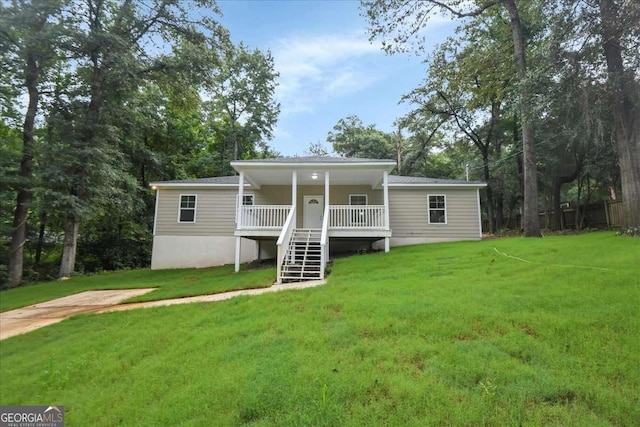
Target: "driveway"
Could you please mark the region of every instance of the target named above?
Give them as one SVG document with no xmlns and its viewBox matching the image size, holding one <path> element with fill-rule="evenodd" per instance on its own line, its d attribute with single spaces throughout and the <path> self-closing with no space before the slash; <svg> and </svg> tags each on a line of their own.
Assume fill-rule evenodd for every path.
<svg viewBox="0 0 640 427">
<path fill-rule="evenodd" d="M 151 291 L 155 288 L 119 290 L 89 291 L 10 311 L 0 313 L 0 340 L 26 333 L 44 326 L 59 322 L 73 315 L 83 313 L 99 313 L 183 304 L 199 302 L 211 302 L 222 301 L 241 296 L 256 295 L 287 290 L 294 290 L 310 288 L 325 284 L 325 280 L 313 280 L 309 281 L 275 285 L 265 288 L 250 289 L 226 292 L 217 294 L 126 304 L 119 304 L 125 300 Z"/>
<path fill-rule="evenodd" d="M 144 288 L 142 289 L 108 290 L 88 291 L 17 309 L 0 313 L 0 340 L 26 333 L 44 326 L 59 322 L 75 314 L 100 311 L 116 305 L 127 299 L 150 292 L 154 288 Z"/>
</svg>

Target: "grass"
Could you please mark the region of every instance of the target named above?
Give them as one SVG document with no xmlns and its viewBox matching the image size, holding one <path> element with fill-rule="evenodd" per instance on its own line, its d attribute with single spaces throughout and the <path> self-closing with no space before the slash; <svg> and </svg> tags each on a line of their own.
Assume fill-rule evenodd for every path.
<svg viewBox="0 0 640 427">
<path fill-rule="evenodd" d="M 241 289 L 265 287 L 269 287 L 275 279 L 276 272 L 274 268 L 269 268 L 245 271 L 235 274 L 232 264 L 220 267 L 200 269 L 152 270 L 146 269 L 112 272 L 88 276 L 76 276 L 64 281 L 48 282 L 35 284 L 0 292 L 0 311 L 5 311 L 89 290 L 121 289 L 134 288 L 158 288 L 154 291 L 138 297 L 132 298 L 126 302 L 151 301 L 155 300 L 211 294 Z"/>
<path fill-rule="evenodd" d="M 0 349 L 0 405 L 65 404 L 67 425 L 176 425 L 325 426 L 524 425 L 578 425 L 583 426 L 640 425 L 640 311 L 640 240 L 604 232 L 584 235 L 535 239 L 520 238 L 395 248 L 388 254 L 363 255 L 336 260 L 328 285 L 306 290 L 237 298 L 219 303 L 187 305 L 74 317 L 61 323 L 1 342 Z M 495 249 L 533 262 L 527 263 L 498 254 Z"/>
</svg>

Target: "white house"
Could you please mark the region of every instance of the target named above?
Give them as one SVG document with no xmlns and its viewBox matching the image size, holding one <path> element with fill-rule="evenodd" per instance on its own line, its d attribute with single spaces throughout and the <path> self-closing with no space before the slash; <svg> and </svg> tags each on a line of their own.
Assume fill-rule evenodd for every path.
<svg viewBox="0 0 640 427">
<path fill-rule="evenodd" d="M 342 250 L 369 248 L 389 250 L 393 246 L 422 243 L 478 239 L 482 237 L 479 191 L 486 183 L 390 175 L 396 161 L 325 157 L 294 157 L 230 162 L 239 175 L 199 179 L 156 182 L 150 184 L 156 192 L 152 269 L 202 267 L 234 263 L 237 272 L 241 263 L 260 258 L 277 258 L 278 282 L 282 281 L 324 277 L 324 269 L 330 254 Z"/>
</svg>

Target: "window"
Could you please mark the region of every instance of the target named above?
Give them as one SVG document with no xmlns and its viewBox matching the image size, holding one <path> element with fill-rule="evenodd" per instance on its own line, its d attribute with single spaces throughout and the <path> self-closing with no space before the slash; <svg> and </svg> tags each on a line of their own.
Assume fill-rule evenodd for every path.
<svg viewBox="0 0 640 427">
<path fill-rule="evenodd" d="M 251 206 L 255 205 L 254 194 L 248 194 L 244 193 L 243 196 L 242 205 L 245 206 Z M 239 208 L 238 204 L 239 200 L 239 194 L 236 194 L 236 204 L 238 208 Z M 238 220 L 238 211 L 239 209 L 236 209 L 236 216 L 235 221 L 237 224 Z"/>
<path fill-rule="evenodd" d="M 366 220 L 366 213 L 365 209 L 353 209 L 351 212 L 351 217 L 352 225 L 359 224 L 364 224 Z M 367 206 L 367 194 L 349 194 L 349 204 L 352 206 Z"/>
<path fill-rule="evenodd" d="M 428 220 L 429 224 L 447 224 L 446 213 L 446 199 L 445 195 L 428 195 Z"/>
<path fill-rule="evenodd" d="M 349 204 L 352 205 L 367 205 L 367 195 L 365 194 L 350 194 L 349 197 Z"/>
<path fill-rule="evenodd" d="M 242 205 L 247 206 L 253 206 L 254 204 L 254 195 L 252 194 L 243 194 L 243 201 Z"/>
<path fill-rule="evenodd" d="M 179 222 L 185 222 L 194 223 L 195 221 L 196 207 L 196 203 L 197 195 L 180 195 L 179 220 Z"/>
</svg>

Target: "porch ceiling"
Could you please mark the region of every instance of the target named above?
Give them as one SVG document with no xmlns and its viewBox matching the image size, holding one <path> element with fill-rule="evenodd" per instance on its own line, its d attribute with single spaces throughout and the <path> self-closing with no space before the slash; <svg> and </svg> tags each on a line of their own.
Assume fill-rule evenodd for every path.
<svg viewBox="0 0 640 427">
<path fill-rule="evenodd" d="M 329 171 L 329 185 L 368 185 L 374 188 L 381 186 L 383 178 L 383 170 L 391 171 L 394 165 L 324 165 L 292 166 L 275 168 L 271 165 L 267 166 L 247 165 L 233 165 L 238 172 L 244 171 L 245 179 L 257 188 L 263 185 L 292 185 L 292 171 L 297 171 L 297 185 L 324 185 L 325 171 Z"/>
</svg>

